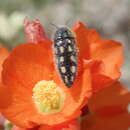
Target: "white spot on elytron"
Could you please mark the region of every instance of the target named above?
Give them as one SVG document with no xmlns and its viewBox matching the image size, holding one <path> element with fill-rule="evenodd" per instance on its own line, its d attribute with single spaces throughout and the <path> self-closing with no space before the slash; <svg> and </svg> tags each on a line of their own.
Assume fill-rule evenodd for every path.
<svg viewBox="0 0 130 130">
<path fill-rule="evenodd" d="M 64 62 L 64 57 L 62 55 L 60 58 L 60 62 Z"/>
<path fill-rule="evenodd" d="M 72 48 L 69 44 L 68 49 L 69 50 L 67 51 L 72 52 Z"/>
<path fill-rule="evenodd" d="M 62 47 L 59 48 L 61 53 L 64 53 L 64 47 L 60 46 Z"/>
<path fill-rule="evenodd" d="M 76 67 L 75 66 L 71 66 L 71 72 L 74 73 L 76 72 Z"/>
<path fill-rule="evenodd" d="M 61 72 L 64 73 L 66 72 L 66 68 L 64 67 L 65 66 L 61 67 Z"/>
<path fill-rule="evenodd" d="M 68 77 L 67 76 L 63 77 L 65 78 L 65 82 L 68 83 Z"/>
<path fill-rule="evenodd" d="M 58 41 L 57 45 L 58 44 L 59 46 L 62 42 L 63 41 Z"/>
<path fill-rule="evenodd" d="M 69 58 L 74 62 L 76 62 L 76 60 L 74 56 L 73 55 Z"/>
<path fill-rule="evenodd" d="M 70 43 L 71 43 L 71 40 L 70 39 L 66 39 L 67 42 Z"/>
</svg>

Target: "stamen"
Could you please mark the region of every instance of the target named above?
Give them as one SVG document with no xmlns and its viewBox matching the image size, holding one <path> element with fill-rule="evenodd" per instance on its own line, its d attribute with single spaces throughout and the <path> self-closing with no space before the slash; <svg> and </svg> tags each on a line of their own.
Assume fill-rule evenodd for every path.
<svg viewBox="0 0 130 130">
<path fill-rule="evenodd" d="M 42 80 L 44 81 L 40 81 L 34 86 L 33 91 L 33 96 L 34 102 L 39 110 L 39 111 L 44 113 L 46 114 L 50 114 L 59 112 L 63 106 L 65 97 L 65 95 L 61 88 L 57 86 L 57 84 L 53 81 L 48 81 Z"/>
</svg>

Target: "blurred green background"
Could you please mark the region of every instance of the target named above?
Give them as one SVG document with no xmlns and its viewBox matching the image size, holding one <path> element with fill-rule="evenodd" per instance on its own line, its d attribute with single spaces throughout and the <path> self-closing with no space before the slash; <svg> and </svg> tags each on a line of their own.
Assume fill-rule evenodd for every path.
<svg viewBox="0 0 130 130">
<path fill-rule="evenodd" d="M 92 28 L 96 28 L 98 32 L 100 32 L 103 38 L 111 39 L 116 40 L 122 42 L 125 48 L 124 53 L 125 51 L 125 58 L 126 58 L 124 66 L 122 70 L 123 74 L 122 78 L 122 82 L 124 82 L 129 89 L 130 87 L 130 69 L 129 71 L 130 63 L 130 9 L 130 0 L 0 0 L 0 43 L 4 45 L 10 49 L 14 48 L 17 45 L 25 42 L 23 26 L 23 21 L 25 17 L 26 16 L 27 16 L 32 19 L 39 19 L 44 26 L 50 38 L 53 32 L 53 27 L 49 25 L 51 24 L 49 23 L 53 23 L 57 25 L 61 25 L 66 24 L 67 21 L 69 21 L 67 25 L 71 27 L 76 21 L 83 21 L 88 27 Z"/>
</svg>

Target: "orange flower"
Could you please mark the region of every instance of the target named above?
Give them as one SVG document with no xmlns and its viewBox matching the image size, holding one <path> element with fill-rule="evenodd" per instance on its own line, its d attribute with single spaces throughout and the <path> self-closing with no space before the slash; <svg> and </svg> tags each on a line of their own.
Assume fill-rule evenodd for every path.
<svg viewBox="0 0 130 130">
<path fill-rule="evenodd" d="M 62 123 L 70 120 L 80 116 L 81 112 L 80 110 L 85 103 L 87 103 L 88 99 L 91 95 L 92 92 L 91 87 L 91 79 L 89 68 L 87 67 L 84 69 L 80 68 L 79 73 L 76 81 L 72 88 L 67 88 L 61 80 L 54 66 L 51 47 L 53 42 L 49 40 L 44 40 L 42 44 L 36 44 L 32 43 L 24 44 L 20 45 L 13 50 L 5 62 L 3 66 L 3 74 L 2 72 L 3 80 L 3 87 L 1 88 L 5 88 L 9 91 L 8 93 L 12 97 L 8 99 L 9 103 L 3 102 L 4 106 L 7 106 L 0 110 L 6 118 L 18 126 L 30 128 L 39 125 L 44 124 L 53 125 Z M 2 95 L 0 99 L 6 99 L 6 96 Z"/>
<path fill-rule="evenodd" d="M 4 63 L 3 68 L 2 78 L 3 88 L 9 90 L 8 95 L 10 95 L 10 99 L 6 99 L 6 95 L 2 95 L 0 98 L 8 101 L 8 105 L 6 102 L 3 102 L 4 106 L 1 111 L 6 118 L 11 121 L 18 126 L 27 128 L 31 128 L 35 126 L 44 124 L 49 125 L 56 125 L 73 119 L 81 115 L 81 109 L 84 105 L 88 103 L 88 99 L 91 97 L 92 93 L 97 91 L 101 88 L 105 87 L 110 84 L 114 81 L 119 78 L 119 69 L 122 63 L 122 47 L 120 43 L 110 40 L 101 40 L 97 32 L 87 28 L 82 23 L 78 23 L 74 26 L 73 30 L 76 34 L 76 38 L 79 50 L 79 64 L 77 77 L 75 82 L 71 88 L 67 88 L 64 83 L 60 79 L 59 75 L 55 67 L 55 63 L 53 60 L 53 56 L 51 47 L 53 43 L 45 37 L 44 33 L 38 33 L 38 36 L 34 33 L 29 34 L 28 37 L 34 37 L 32 38 L 28 38 L 31 43 L 24 44 L 20 45 L 13 50 L 7 59 Z M 36 30 L 42 27 L 40 25 L 35 28 Z M 39 42 L 39 36 L 43 38 Z M 35 26 L 31 22 L 31 27 Z M 34 44 L 37 40 L 39 44 Z M 91 86 L 91 76 L 93 81 Z M 34 43 L 32 42 L 35 38 Z"/>
<path fill-rule="evenodd" d="M 102 91 L 99 93 L 95 94 L 89 103 L 89 106 L 92 112 L 90 115 L 85 117 L 82 122 L 82 130 L 104 130 L 105 127 L 105 130 L 128 130 L 128 129 L 130 126 L 130 115 L 128 111 L 128 106 L 130 102 L 130 92 L 126 89 L 123 86 L 123 85 L 117 82 L 118 83 L 116 83 L 110 87 L 106 88 Z"/>
</svg>

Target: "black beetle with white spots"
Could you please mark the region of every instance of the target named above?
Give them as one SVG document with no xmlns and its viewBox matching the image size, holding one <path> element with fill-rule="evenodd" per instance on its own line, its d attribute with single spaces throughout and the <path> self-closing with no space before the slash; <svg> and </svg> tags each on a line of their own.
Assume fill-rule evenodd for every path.
<svg viewBox="0 0 130 130">
<path fill-rule="evenodd" d="M 62 80 L 67 87 L 70 88 L 73 84 L 75 80 L 77 71 L 77 50 L 76 41 L 72 32 L 66 27 L 60 27 L 62 28 L 58 28 L 54 36 L 54 56 L 55 54 L 56 65 Z"/>
</svg>

